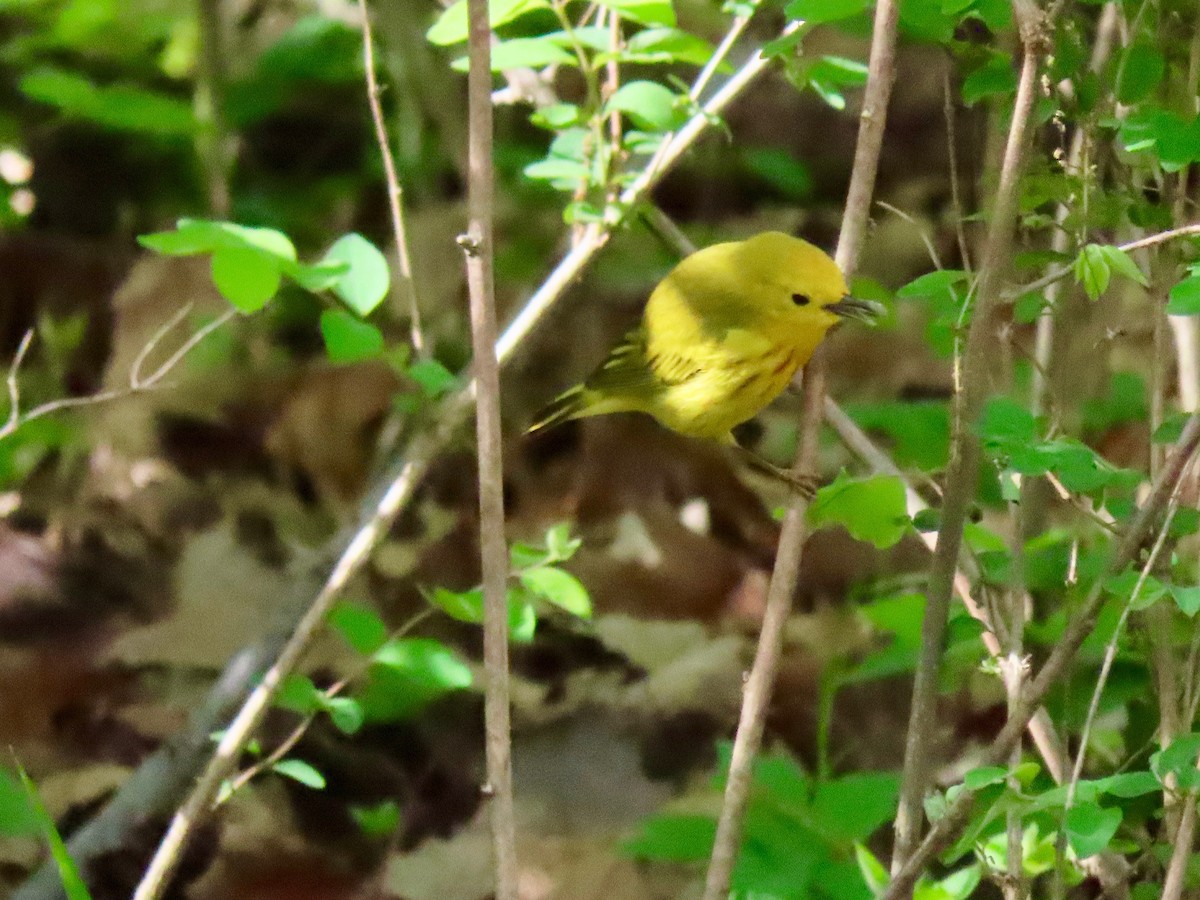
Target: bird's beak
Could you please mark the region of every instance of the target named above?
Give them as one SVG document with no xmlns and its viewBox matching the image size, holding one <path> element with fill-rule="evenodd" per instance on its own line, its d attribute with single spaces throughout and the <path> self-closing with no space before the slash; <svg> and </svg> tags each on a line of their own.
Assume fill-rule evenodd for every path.
<svg viewBox="0 0 1200 900">
<path fill-rule="evenodd" d="M 824 310 L 845 318 L 852 318 L 871 323 L 877 318 L 883 316 L 886 312 L 885 306 L 877 302 L 847 296 L 834 303 L 825 306 Z"/>
</svg>

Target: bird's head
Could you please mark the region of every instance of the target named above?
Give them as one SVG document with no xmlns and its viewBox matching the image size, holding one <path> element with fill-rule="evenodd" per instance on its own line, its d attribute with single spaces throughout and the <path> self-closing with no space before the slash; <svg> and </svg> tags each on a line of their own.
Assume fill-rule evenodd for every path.
<svg viewBox="0 0 1200 900">
<path fill-rule="evenodd" d="M 827 329 L 844 317 L 871 322 L 885 311 L 881 304 L 851 297 L 842 273 L 833 259 L 819 248 L 803 240 L 781 232 L 764 232 L 741 242 L 737 247 L 735 265 L 747 282 L 756 285 L 757 301 L 766 305 L 770 314 L 797 326 Z"/>
</svg>

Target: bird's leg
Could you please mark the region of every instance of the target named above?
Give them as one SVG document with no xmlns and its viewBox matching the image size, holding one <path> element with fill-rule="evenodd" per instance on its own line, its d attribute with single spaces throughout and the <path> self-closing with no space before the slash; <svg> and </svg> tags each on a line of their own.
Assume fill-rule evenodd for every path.
<svg viewBox="0 0 1200 900">
<path fill-rule="evenodd" d="M 809 474 L 802 474 L 775 465 L 756 453 L 734 442 L 733 445 L 752 467 L 785 483 L 794 491 L 809 500 L 813 499 L 819 484 L 817 477 Z"/>
</svg>

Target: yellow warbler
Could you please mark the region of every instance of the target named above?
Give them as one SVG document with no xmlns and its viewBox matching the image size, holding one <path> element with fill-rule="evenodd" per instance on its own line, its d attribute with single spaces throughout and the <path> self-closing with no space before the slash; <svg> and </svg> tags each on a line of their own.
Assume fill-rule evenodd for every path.
<svg viewBox="0 0 1200 900">
<path fill-rule="evenodd" d="M 735 443 L 730 430 L 754 416 L 784 390 L 799 367 L 805 364 L 831 327 L 842 317 L 869 320 L 883 310 L 878 304 L 849 297 L 842 273 L 827 254 L 806 241 L 778 232 L 766 232 L 742 241 L 717 244 L 693 253 L 678 264 L 653 290 L 639 326 L 628 334 L 586 381 L 564 392 L 538 414 L 530 432 L 576 418 L 633 410 L 650 414 L 667 427 L 684 435 Z"/>
</svg>

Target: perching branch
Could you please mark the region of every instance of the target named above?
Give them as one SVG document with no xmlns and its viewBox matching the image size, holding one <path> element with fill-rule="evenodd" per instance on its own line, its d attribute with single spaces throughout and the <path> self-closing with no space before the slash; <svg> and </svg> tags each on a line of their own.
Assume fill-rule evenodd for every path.
<svg viewBox="0 0 1200 900">
<path fill-rule="evenodd" d="M 893 874 L 902 867 L 920 838 L 923 818 L 923 799 L 928 781 L 930 739 L 935 731 L 937 715 L 937 683 L 965 518 L 976 481 L 979 446 L 973 428 L 987 394 L 988 370 L 988 346 L 992 343 L 995 311 L 999 302 L 1001 281 L 1008 263 L 1015 224 L 1020 175 L 1033 103 L 1040 47 L 1035 41 L 1040 24 L 1020 22 L 1024 48 L 1023 61 L 992 219 L 987 234 L 964 355 L 961 380 L 954 404 L 954 429 L 946 475 L 938 540 L 931 568 L 906 743 L 892 862 Z M 1021 15 L 1024 4 L 1016 3 L 1016 12 Z"/>
<path fill-rule="evenodd" d="M 479 523 L 484 619 L 485 717 L 487 782 L 485 793 L 489 796 L 494 855 L 495 897 L 499 900 L 518 900 L 518 877 L 512 785 L 507 606 L 508 548 L 505 536 L 499 370 L 495 347 L 497 330 L 493 278 L 494 237 L 493 230 L 494 173 L 492 159 L 493 122 L 490 30 L 487 0 L 468 0 L 468 191 L 469 221 L 467 233 L 460 240 L 466 256 L 475 382 L 479 502 Z"/>
<path fill-rule="evenodd" d="M 980 761 L 981 766 L 1003 764 L 1034 711 L 1055 684 L 1067 673 L 1079 648 L 1092 630 L 1097 615 L 1105 600 L 1104 583 L 1130 563 L 1154 530 L 1200 444 L 1200 415 L 1193 415 L 1188 421 L 1176 446 L 1134 520 L 1125 531 L 1117 549 L 1103 573 L 1096 580 L 1080 608 L 1071 616 L 1058 642 L 1009 715 L 1005 724 Z M 892 878 L 884 897 L 888 900 L 899 900 L 910 895 L 917 878 L 934 857 L 951 844 L 968 820 L 974 794 L 965 788 Z"/>
<path fill-rule="evenodd" d="M 375 73 L 374 43 L 367 0 L 359 0 L 359 7 L 362 18 L 363 54 L 368 103 L 382 160 L 388 192 L 388 203 L 396 246 L 398 279 L 405 294 L 410 320 L 410 338 L 414 352 L 419 358 L 428 355 L 421 323 L 420 311 L 411 264 L 411 256 L 403 208 L 403 189 L 397 174 L 389 136 L 380 101 L 381 90 Z"/>
<path fill-rule="evenodd" d="M 782 649 L 784 629 L 799 579 L 808 501 L 797 494 L 789 508 L 783 524 L 755 658 L 744 689 L 742 707 L 703 897 L 707 900 L 723 900 L 727 897 L 741 839 L 741 827 L 750 792 L 754 760 L 761 744 L 766 715 Z M 881 148 L 888 102 L 895 73 L 894 67 L 898 6 L 893 0 L 879 0 L 876 6 L 868 76 L 863 99 L 855 157 L 836 257 L 836 261 L 848 280 L 853 276 L 868 219 Z M 804 475 L 815 468 L 825 389 L 824 365 L 819 352 L 804 370 L 801 436 L 793 471 Z"/>
</svg>

